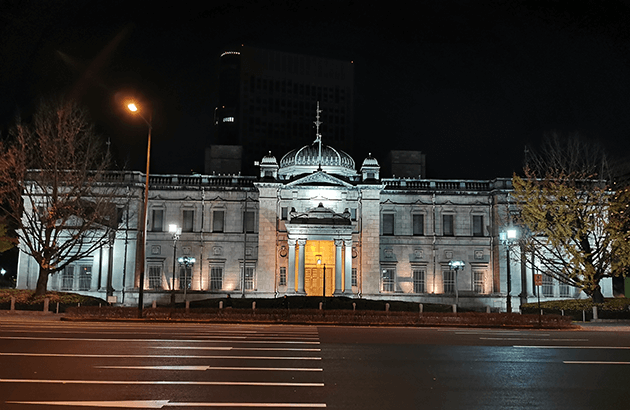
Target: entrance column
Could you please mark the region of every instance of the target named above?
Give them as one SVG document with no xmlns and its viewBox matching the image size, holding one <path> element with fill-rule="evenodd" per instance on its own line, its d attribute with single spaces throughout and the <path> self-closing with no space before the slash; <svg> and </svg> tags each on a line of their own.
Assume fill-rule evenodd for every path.
<svg viewBox="0 0 630 410">
<path fill-rule="evenodd" d="M 298 255 L 298 286 L 297 293 L 303 295 L 306 293 L 305 290 L 305 249 L 306 239 L 298 239 L 297 242 L 299 246 Z"/>
<path fill-rule="evenodd" d="M 345 257 L 344 280 L 344 293 L 349 296 L 353 294 L 352 289 L 352 240 L 344 240 L 345 250 Z"/>
<path fill-rule="evenodd" d="M 288 239 L 289 250 L 288 257 L 288 262 L 287 285 L 287 294 L 295 294 L 295 255 L 296 239 Z"/>
<path fill-rule="evenodd" d="M 342 249 L 343 241 L 340 239 L 335 239 L 334 242 L 336 250 L 335 257 L 335 286 L 334 295 L 340 295 L 343 293 L 342 290 Z"/>
</svg>

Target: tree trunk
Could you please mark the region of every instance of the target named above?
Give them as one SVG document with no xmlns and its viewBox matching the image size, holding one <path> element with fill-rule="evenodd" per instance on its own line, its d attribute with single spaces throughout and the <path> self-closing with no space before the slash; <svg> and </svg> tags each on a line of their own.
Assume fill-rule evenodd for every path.
<svg viewBox="0 0 630 410">
<path fill-rule="evenodd" d="M 35 296 L 40 296 L 45 294 L 47 290 L 47 286 L 49 274 L 49 270 L 40 267 L 39 277 L 38 278 L 36 287 Z"/>
<path fill-rule="evenodd" d="M 603 303 L 605 302 L 604 297 L 601 291 L 601 288 L 598 284 L 591 296 L 592 298 L 593 303 Z"/>
</svg>

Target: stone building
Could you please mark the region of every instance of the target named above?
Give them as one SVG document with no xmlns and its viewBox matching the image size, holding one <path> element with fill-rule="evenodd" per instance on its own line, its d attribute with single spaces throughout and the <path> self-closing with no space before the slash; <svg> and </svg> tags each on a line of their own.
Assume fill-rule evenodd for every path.
<svg viewBox="0 0 630 410">
<path fill-rule="evenodd" d="M 517 310 L 520 303 L 535 300 L 539 290 L 543 300 L 561 297 L 578 297 L 580 293 L 545 276 L 541 289 L 534 286 L 533 272 L 526 268 L 518 244 L 511 247 L 510 270 L 507 269 L 507 246 L 498 239 L 509 224 L 511 179 L 473 180 L 434 180 L 414 178 L 381 178 L 378 160 L 370 154 L 358 167 L 349 155 L 322 142 L 318 116 L 316 137 L 313 143 L 286 153 L 279 161 L 270 153 L 262 159 L 258 176 L 224 175 L 150 175 L 144 289 L 144 303 L 168 304 L 174 292 L 178 301 L 233 296 L 273 298 L 287 295 L 332 296 L 452 304 L 483 309 L 506 310 L 509 277 L 512 310 Z M 125 305 L 137 305 L 139 277 L 136 270 L 137 217 L 140 213 L 145 176 L 137 172 L 115 174 L 110 180 L 128 188 L 133 199 L 120 207 L 126 211 L 114 240 L 92 255 L 50 278 L 49 289 L 72 291 L 114 300 Z M 21 252 L 18 267 L 18 287 L 35 289 L 38 267 L 29 256 Z M 611 280 L 603 280 L 602 287 L 605 296 L 612 296 Z M 453 261 L 460 261 L 464 264 L 454 269 Z"/>
</svg>

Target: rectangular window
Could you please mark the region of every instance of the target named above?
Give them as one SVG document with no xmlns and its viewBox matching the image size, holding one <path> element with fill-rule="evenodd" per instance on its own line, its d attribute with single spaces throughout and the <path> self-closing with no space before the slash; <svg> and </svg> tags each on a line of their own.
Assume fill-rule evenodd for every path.
<svg viewBox="0 0 630 410">
<path fill-rule="evenodd" d="M 425 276 L 425 270 L 421 269 L 413 269 L 412 273 L 413 279 L 413 289 L 414 293 L 426 293 Z"/>
<path fill-rule="evenodd" d="M 180 272 L 179 289 L 183 291 L 184 287 L 188 290 L 192 289 L 191 288 L 192 278 L 192 269 L 190 268 L 180 267 Z"/>
<path fill-rule="evenodd" d="M 454 216 L 452 215 L 443 215 L 443 235 L 446 236 L 453 236 L 454 234 L 454 229 L 453 224 Z"/>
<path fill-rule="evenodd" d="M 383 214 L 383 235 L 394 235 L 394 225 L 395 221 L 394 214 Z"/>
<path fill-rule="evenodd" d="M 477 293 L 481 294 L 485 293 L 484 280 L 484 272 L 480 271 L 474 271 L 473 274 L 473 289 L 475 293 Z"/>
<path fill-rule="evenodd" d="M 483 231 L 483 216 L 479 215 L 473 215 L 473 236 L 484 236 Z"/>
<path fill-rule="evenodd" d="M 213 219 L 212 232 L 224 232 L 224 211 L 213 211 Z"/>
<path fill-rule="evenodd" d="M 382 268 L 382 274 L 381 280 L 382 284 L 381 287 L 383 292 L 395 292 L 395 268 Z"/>
<path fill-rule="evenodd" d="M 424 215 L 420 214 L 413 214 L 413 235 L 424 235 Z"/>
<path fill-rule="evenodd" d="M 163 230 L 163 215 L 164 211 L 156 209 L 152 211 L 152 226 L 151 224 L 152 229 L 151 230 L 155 232 L 162 232 Z"/>
<path fill-rule="evenodd" d="M 244 285 L 244 289 L 247 290 L 254 290 L 254 268 L 249 266 L 245 268 Z"/>
<path fill-rule="evenodd" d="M 287 220 L 288 218 L 288 208 L 286 207 L 282 207 L 281 210 L 281 220 Z"/>
<path fill-rule="evenodd" d="M 66 267 L 65 267 L 62 273 L 62 279 L 60 289 L 62 291 L 68 291 L 72 290 L 73 286 L 74 276 L 74 266 L 68 266 Z"/>
<path fill-rule="evenodd" d="M 562 297 L 571 297 L 570 292 L 571 285 L 570 287 L 568 284 L 561 282 L 559 284 L 559 296 Z"/>
<path fill-rule="evenodd" d="M 161 266 L 158 265 L 148 266 L 148 271 L 149 289 L 162 289 Z"/>
<path fill-rule="evenodd" d="M 222 267 L 211 267 L 210 274 L 210 290 L 222 290 L 222 276 L 223 271 Z"/>
<path fill-rule="evenodd" d="M 357 268 L 352 268 L 351 275 L 351 286 L 358 286 L 357 283 L 358 283 L 357 276 Z"/>
<path fill-rule="evenodd" d="M 194 210 L 184 210 L 183 213 L 183 221 L 182 232 L 193 232 L 194 220 Z"/>
<path fill-rule="evenodd" d="M 243 213 L 244 226 L 244 232 L 251 233 L 255 232 L 254 231 L 254 219 L 255 213 L 251 211 L 248 211 Z"/>
<path fill-rule="evenodd" d="M 543 296 L 548 297 L 553 297 L 554 295 L 554 282 L 552 277 L 548 275 L 543 273 L 542 280 L 543 278 L 542 292 Z"/>
<path fill-rule="evenodd" d="M 356 208 L 352 208 L 350 209 L 351 215 L 351 219 L 352 221 L 356 221 L 357 219 L 357 210 Z"/>
<path fill-rule="evenodd" d="M 79 276 L 79 290 L 86 291 L 90 290 L 91 286 L 91 266 L 82 266 L 80 267 Z"/>
<path fill-rule="evenodd" d="M 286 267 L 280 267 L 279 278 L 279 286 L 286 286 L 287 284 L 287 274 Z"/>
<path fill-rule="evenodd" d="M 455 292 L 455 271 L 451 270 L 447 270 L 443 271 L 443 293 L 448 294 L 454 294 Z"/>
</svg>

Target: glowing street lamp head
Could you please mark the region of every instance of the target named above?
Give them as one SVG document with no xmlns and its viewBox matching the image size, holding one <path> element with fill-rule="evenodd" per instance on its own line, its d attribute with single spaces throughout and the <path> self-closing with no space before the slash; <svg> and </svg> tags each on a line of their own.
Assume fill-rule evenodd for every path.
<svg viewBox="0 0 630 410">
<path fill-rule="evenodd" d="M 138 107 L 132 102 L 131 104 L 130 102 L 127 106 L 130 111 L 134 112 L 138 111 Z"/>
</svg>

